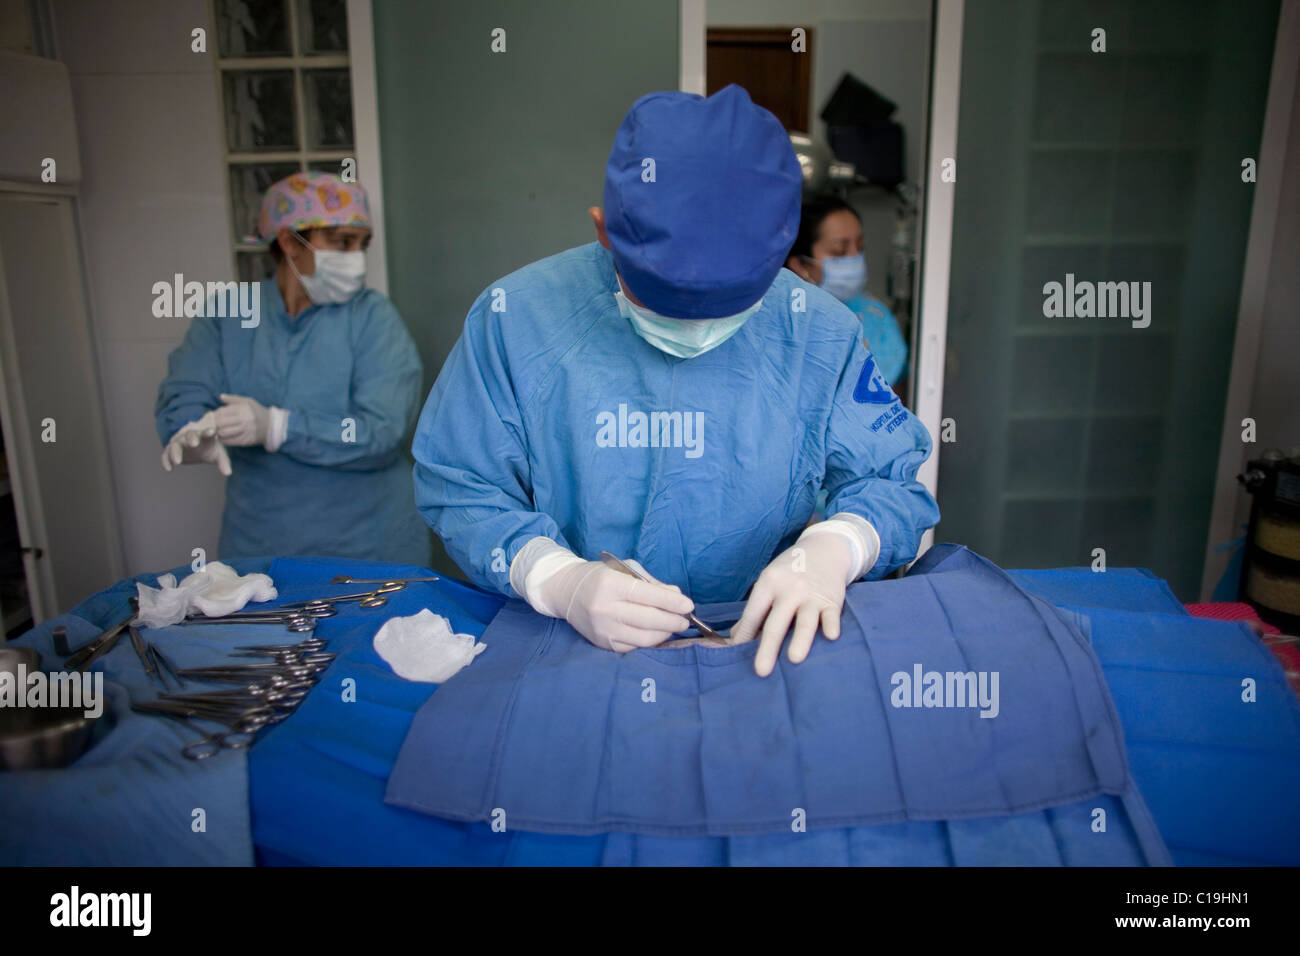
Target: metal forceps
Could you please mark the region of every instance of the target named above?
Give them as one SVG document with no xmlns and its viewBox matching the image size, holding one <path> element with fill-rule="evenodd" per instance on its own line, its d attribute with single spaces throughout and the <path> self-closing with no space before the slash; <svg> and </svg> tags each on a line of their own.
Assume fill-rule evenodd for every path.
<svg viewBox="0 0 1300 956">
<path fill-rule="evenodd" d="M 345 575 L 336 575 L 329 583 L 336 584 L 378 584 L 391 585 L 398 584 L 404 586 L 409 583 L 440 581 L 441 577 L 435 576 L 408 578 L 364 579 L 355 578 Z"/>
<path fill-rule="evenodd" d="M 129 624 L 127 629 L 134 649 L 148 677 L 155 680 L 161 680 L 160 674 L 155 667 L 138 630 L 133 624 Z"/>
<path fill-rule="evenodd" d="M 84 671 L 96 660 L 113 649 L 126 631 L 138 610 L 138 600 L 133 597 L 129 601 L 130 612 L 127 618 L 105 630 L 88 643 L 70 654 L 65 661 L 64 667 L 78 671 Z M 63 639 L 56 642 L 56 650 L 61 643 L 66 650 L 66 628 Z"/>
<path fill-rule="evenodd" d="M 601 551 L 600 558 L 602 562 L 613 569 L 629 575 L 647 583 L 656 583 L 646 575 L 640 572 L 633 566 L 618 558 L 608 551 Z M 699 632 L 701 637 L 723 641 L 727 641 L 724 637 L 706 624 L 693 613 L 689 613 L 684 616 Z"/>
<path fill-rule="evenodd" d="M 312 614 L 305 608 L 301 614 L 265 614 L 241 616 L 230 615 L 224 617 L 187 619 L 177 623 L 183 625 L 243 624 L 248 625 L 266 624 L 281 625 L 292 633 L 308 633 L 315 630 L 317 617 L 330 616 L 330 614 Z"/>
<path fill-rule="evenodd" d="M 247 683 L 254 682 L 289 683 L 314 678 L 328 667 L 336 656 L 332 654 L 313 653 L 301 656 L 241 665 L 216 665 L 208 667 L 182 669 L 178 673 L 185 677 L 204 682 L 216 682 Z"/>
<path fill-rule="evenodd" d="M 178 683 L 183 679 L 237 685 L 229 688 L 182 694 L 162 693 L 157 700 L 132 705 L 137 712 L 174 718 L 202 736 L 181 749 L 184 756 L 194 760 L 206 759 L 224 748 L 241 749 L 251 746 L 262 727 L 285 720 L 307 696 L 320 677 L 338 655 L 324 652 L 325 639 L 313 636 L 292 644 L 238 646 L 235 656 L 246 661 L 228 660 L 215 665 L 171 670 Z M 209 734 L 194 721 L 222 724 L 226 729 Z"/>
<path fill-rule="evenodd" d="M 384 606 L 388 602 L 387 594 L 404 589 L 405 583 L 398 581 L 385 581 L 371 591 L 341 595 L 329 596 L 281 605 L 282 608 L 312 610 L 332 606 L 338 603 L 356 602 L 360 607 L 367 608 Z"/>
<path fill-rule="evenodd" d="M 148 654 L 154 662 L 162 683 L 165 689 L 167 685 L 165 674 L 169 674 L 179 687 L 184 685 L 183 679 L 177 674 L 176 670 L 155 644 L 149 642 L 146 646 Z"/>
<path fill-rule="evenodd" d="M 184 621 L 203 623 L 230 620 L 256 621 L 266 618 L 297 618 L 302 617 L 325 618 L 334 616 L 338 613 L 336 607 L 320 607 L 302 608 L 292 606 L 288 607 L 275 607 L 258 610 L 246 610 L 213 617 L 202 615 L 190 615 Z"/>
<path fill-rule="evenodd" d="M 294 684 L 288 684 L 282 687 L 270 687 L 254 683 L 225 690 L 208 691 L 184 695 L 161 694 L 159 700 L 184 703 L 212 703 L 233 706 L 242 705 L 247 707 L 264 706 L 272 708 L 276 715 L 271 722 L 277 722 L 288 716 L 307 695 L 313 685 L 309 680 Z"/>
<path fill-rule="evenodd" d="M 248 645 L 238 646 L 234 649 L 237 653 L 230 655 L 238 657 L 278 656 L 282 654 L 305 654 L 322 651 L 327 643 L 324 638 L 316 637 L 307 638 L 296 644 L 286 645 Z"/>
<path fill-rule="evenodd" d="M 182 754 L 190 760 L 201 760 L 212 756 L 222 749 L 245 749 L 250 746 L 261 728 L 273 720 L 274 711 L 264 706 L 249 707 L 239 710 L 209 708 L 167 701 L 133 704 L 132 709 L 140 713 L 167 716 L 182 722 L 193 731 L 201 735 L 201 739 L 182 747 Z M 224 725 L 227 730 L 208 733 L 194 723 L 191 718 Z"/>
<path fill-rule="evenodd" d="M 131 620 L 134 616 L 134 611 L 131 616 L 104 631 L 93 640 L 76 651 L 65 661 L 64 666 L 69 669 L 83 672 L 89 665 L 112 649 L 129 626 Z"/>
</svg>

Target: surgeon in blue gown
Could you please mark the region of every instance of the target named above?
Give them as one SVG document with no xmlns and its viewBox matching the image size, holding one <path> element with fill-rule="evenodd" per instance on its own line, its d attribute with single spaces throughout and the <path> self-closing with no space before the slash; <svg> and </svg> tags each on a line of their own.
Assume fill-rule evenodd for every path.
<svg viewBox="0 0 1300 956">
<path fill-rule="evenodd" d="M 597 241 L 533 263 L 493 283 L 479 296 L 422 412 L 414 443 L 417 504 L 461 568 L 479 585 L 525 600 L 541 614 L 563 618 L 595 645 L 619 652 L 656 645 L 685 629 L 693 603 L 748 599 L 732 640 L 760 639 L 754 669 L 766 677 L 784 643 L 792 663 L 804 660 L 817 633 L 838 638 L 846 585 L 860 578 L 878 579 L 910 561 L 939 510 L 915 475 L 932 448 L 927 430 L 899 403 L 862 343 L 858 318 L 833 296 L 782 268 L 800 223 L 801 172 L 786 133 L 776 119 L 734 84 L 707 98 L 672 91 L 647 95 L 634 104 L 618 130 L 606 169 L 604 208 L 590 209 Z M 598 561 L 601 549 L 638 562 L 656 581 L 640 582 Z M 828 519 L 805 528 L 822 487 L 829 495 Z"/>
<path fill-rule="evenodd" d="M 423 566 L 429 561 L 429 534 L 414 506 L 411 470 L 402 448 L 418 408 L 423 370 L 414 343 L 392 303 L 381 293 L 364 287 L 366 246 L 372 230 L 363 188 L 331 174 L 299 172 L 271 186 L 262 205 L 258 234 L 270 244 L 278 266 L 274 275 L 259 283 L 256 322 L 208 306 L 208 314 L 194 319 L 181 345 L 170 355 L 168 373 L 159 388 L 155 414 L 167 471 L 180 464 L 212 463 L 228 476 L 219 550 L 221 558 L 275 555 L 312 555 L 387 561 Z"/>
</svg>

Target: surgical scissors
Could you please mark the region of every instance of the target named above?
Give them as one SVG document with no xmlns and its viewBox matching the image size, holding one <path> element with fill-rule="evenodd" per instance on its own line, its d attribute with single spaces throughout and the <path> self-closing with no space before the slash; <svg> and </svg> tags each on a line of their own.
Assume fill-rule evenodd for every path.
<svg viewBox="0 0 1300 956">
<path fill-rule="evenodd" d="M 270 690 L 281 690 L 302 685 L 305 681 L 308 687 L 314 684 L 319 671 L 307 669 L 294 670 L 296 671 L 272 672 L 261 674 L 252 674 L 245 672 L 208 673 L 190 678 L 205 683 L 226 683 L 240 685 L 244 687 L 258 687 Z"/>
<path fill-rule="evenodd" d="M 224 747 L 230 749 L 244 749 L 250 746 L 259 730 L 268 723 L 273 722 L 274 712 L 265 707 L 247 708 L 238 712 L 210 710 L 187 705 L 171 706 L 164 702 L 142 703 L 132 704 L 132 709 L 140 713 L 167 716 L 182 722 L 193 731 L 202 735 L 200 740 L 192 742 L 182 749 L 182 754 L 189 759 L 202 760 L 212 756 Z M 193 723 L 190 717 L 226 726 L 227 730 L 208 733 Z"/>
<path fill-rule="evenodd" d="M 176 670 L 164 660 L 151 643 L 148 648 L 171 673 L 179 683 L 185 678 L 201 682 L 235 684 L 235 687 L 184 694 L 161 693 L 156 701 L 132 705 L 137 712 L 172 717 L 204 736 L 182 748 L 183 755 L 193 760 L 206 759 L 224 747 L 242 749 L 251 745 L 262 727 L 284 720 L 301 704 L 321 675 L 337 657 L 322 650 L 326 644 L 324 638 L 310 637 L 295 644 L 263 645 L 244 645 L 236 648 L 242 657 L 263 659 L 247 663 L 229 663 Z M 223 724 L 228 729 L 209 734 L 194 724 L 194 720 Z"/>
<path fill-rule="evenodd" d="M 231 616 L 214 618 L 186 619 L 176 623 L 180 625 L 199 626 L 225 624 L 235 624 L 254 625 L 265 624 L 280 625 L 294 633 L 308 633 L 315 630 L 317 617 L 322 616 L 308 613 L 304 609 L 304 613 L 292 615 L 276 615 L 272 614 L 240 617 Z"/>
<path fill-rule="evenodd" d="M 387 594 L 404 589 L 405 585 L 396 581 L 389 581 L 381 584 L 372 591 L 341 595 L 329 596 L 281 605 L 281 608 L 306 610 L 330 606 L 339 603 L 357 602 L 362 608 L 380 607 L 387 603 Z"/>
<path fill-rule="evenodd" d="M 283 688 L 289 685 L 309 681 L 314 681 L 327 666 L 286 666 L 276 663 L 263 668 L 251 668 L 241 667 L 200 669 L 181 671 L 187 678 L 204 683 L 232 683 L 244 685 L 255 683 Z"/>
<path fill-rule="evenodd" d="M 265 705 L 273 709 L 281 720 L 305 698 L 312 685 L 309 681 L 278 688 L 272 688 L 251 684 L 244 687 L 182 695 L 161 694 L 160 698 L 164 701 L 226 704 L 231 705 L 244 704 L 248 706 Z"/>
<path fill-rule="evenodd" d="M 369 583 L 389 585 L 399 585 L 403 587 L 409 583 L 438 581 L 442 579 L 437 576 L 406 578 L 372 579 L 360 579 L 342 575 L 336 575 L 329 583 L 336 584 L 365 584 Z M 402 588 L 394 588 L 391 590 L 399 590 Z"/>
<path fill-rule="evenodd" d="M 157 665 L 159 675 L 164 678 L 161 682 L 164 688 L 167 687 L 164 670 L 176 681 L 178 687 L 184 686 L 184 681 L 177 673 L 170 661 L 165 658 L 155 644 L 150 641 L 147 645 L 147 650 Z"/>
<path fill-rule="evenodd" d="M 337 655 L 319 652 L 304 654 L 296 654 L 292 652 L 281 652 L 285 655 L 276 660 L 245 664 L 226 664 L 184 669 L 177 673 L 187 677 L 201 678 L 205 675 L 220 674 L 274 675 L 279 674 L 295 676 L 301 671 L 303 676 L 320 672 L 326 669 Z"/>
<path fill-rule="evenodd" d="M 237 706 L 231 702 L 201 700 L 193 696 L 187 696 L 133 704 L 133 708 L 147 713 L 178 714 L 191 717 L 220 719 L 224 723 L 229 718 L 228 725 L 245 724 L 250 727 L 270 722 L 275 716 L 274 710 L 264 702 L 256 702 L 249 706 Z"/>
<path fill-rule="evenodd" d="M 133 624 L 129 624 L 127 629 L 134 649 L 148 677 L 161 681 L 161 677 L 153 664 L 140 633 Z M 165 689 L 165 682 L 162 683 Z"/>
<path fill-rule="evenodd" d="M 135 613 L 126 619 L 104 631 L 94 639 L 73 653 L 65 662 L 64 667 L 78 671 L 83 671 L 93 662 L 111 650 L 126 631 Z"/>
<path fill-rule="evenodd" d="M 275 607 L 256 610 L 249 610 L 239 611 L 228 614 L 210 617 L 203 615 L 191 615 L 184 618 L 185 622 L 210 622 L 226 620 L 248 620 L 272 617 L 298 617 L 307 616 L 319 618 L 327 618 L 337 615 L 337 609 L 330 607 L 313 607 L 306 609 L 293 606 L 287 607 Z"/>
<path fill-rule="evenodd" d="M 295 653 L 309 653 L 323 650 L 327 643 L 324 638 L 316 637 L 310 637 L 296 644 L 286 645 L 248 645 L 238 646 L 234 649 L 237 653 L 230 656 L 274 656 L 282 652 Z"/>
</svg>

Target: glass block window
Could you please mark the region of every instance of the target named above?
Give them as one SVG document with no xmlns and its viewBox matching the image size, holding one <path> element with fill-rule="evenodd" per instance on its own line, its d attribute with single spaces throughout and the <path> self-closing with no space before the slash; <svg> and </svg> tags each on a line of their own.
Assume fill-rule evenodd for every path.
<svg viewBox="0 0 1300 956">
<path fill-rule="evenodd" d="M 355 157 L 345 0 L 211 0 L 217 43 L 217 63 L 224 122 L 224 143 L 229 189 L 229 210 L 236 277 L 250 281 L 264 278 L 273 268 L 273 261 L 255 234 L 262 195 L 270 184 L 298 170 L 339 172 L 344 159 Z"/>
</svg>

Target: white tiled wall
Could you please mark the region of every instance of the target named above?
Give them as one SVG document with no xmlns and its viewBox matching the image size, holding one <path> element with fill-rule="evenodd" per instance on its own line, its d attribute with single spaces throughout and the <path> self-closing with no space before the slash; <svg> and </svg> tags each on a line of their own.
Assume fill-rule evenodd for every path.
<svg viewBox="0 0 1300 956">
<path fill-rule="evenodd" d="M 191 29 L 209 26 L 206 0 L 52 0 L 57 55 L 70 70 L 84 172 L 80 201 L 87 272 L 127 572 L 158 571 L 189 562 L 192 548 L 201 547 L 215 557 L 225 482 L 213 468 L 194 466 L 163 473 L 153 411 L 158 384 L 165 372 L 167 354 L 183 337 L 188 320 L 157 319 L 151 313 L 153 283 L 180 274 L 203 281 L 229 278 L 232 269 L 221 146 L 221 116 L 214 73 L 215 37 L 208 35 L 208 53 L 191 53 Z"/>
</svg>

